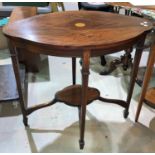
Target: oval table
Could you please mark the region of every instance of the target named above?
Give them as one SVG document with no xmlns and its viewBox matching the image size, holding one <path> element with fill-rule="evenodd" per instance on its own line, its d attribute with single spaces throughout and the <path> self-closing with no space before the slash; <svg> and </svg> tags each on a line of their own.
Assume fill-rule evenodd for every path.
<svg viewBox="0 0 155 155">
<path fill-rule="evenodd" d="M 3 28 L 3 33 L 7 36 L 9 43 L 12 60 L 17 84 L 19 95 L 20 103 L 23 115 L 23 121 L 26 126 L 27 124 L 27 116 L 31 113 L 36 110 L 56 103 L 57 101 L 66 103 L 66 104 L 79 107 L 80 137 L 79 143 L 80 145 L 80 149 L 83 149 L 84 145 L 85 118 L 86 112 L 86 105 L 95 100 L 100 100 L 104 102 L 115 103 L 125 108 L 124 117 L 128 117 L 128 110 L 131 99 L 137 73 L 142 52 L 144 42 L 146 34 L 152 29 L 152 24 L 146 20 L 134 17 L 129 17 L 122 15 L 91 11 L 67 11 L 69 12 L 54 13 L 43 15 L 39 15 L 12 23 Z M 18 50 L 23 48 L 34 53 L 65 57 L 72 57 L 73 85 L 70 86 L 56 93 L 55 98 L 49 103 L 43 105 L 39 105 L 35 107 L 26 108 L 24 103 L 19 74 L 19 67 L 17 55 Z M 101 56 L 105 54 L 109 54 L 123 50 L 128 49 L 134 45 L 136 45 L 136 49 L 132 73 L 126 101 L 113 99 L 107 99 L 100 96 L 100 92 L 95 88 L 88 87 L 89 65 L 90 56 L 91 57 Z M 82 85 L 76 85 L 76 58 L 78 57 L 82 58 Z"/>
</svg>

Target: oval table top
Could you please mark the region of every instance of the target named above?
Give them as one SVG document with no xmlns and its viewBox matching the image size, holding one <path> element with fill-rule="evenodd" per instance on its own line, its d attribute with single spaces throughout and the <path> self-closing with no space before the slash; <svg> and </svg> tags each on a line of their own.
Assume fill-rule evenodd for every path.
<svg viewBox="0 0 155 155">
<path fill-rule="evenodd" d="M 122 43 L 124 41 L 130 40 L 144 33 L 152 28 L 152 23 L 151 23 L 145 19 L 134 17 L 121 15 L 112 13 L 108 13 L 96 11 L 67 11 L 65 12 L 53 13 L 42 15 L 38 15 L 12 23 L 11 23 L 4 27 L 3 31 L 6 36 L 14 39 L 26 41 L 39 44 L 46 46 L 47 45 L 54 48 L 75 49 L 82 49 L 86 48 L 97 49 L 102 49 L 109 45 L 114 45 L 118 43 Z"/>
</svg>

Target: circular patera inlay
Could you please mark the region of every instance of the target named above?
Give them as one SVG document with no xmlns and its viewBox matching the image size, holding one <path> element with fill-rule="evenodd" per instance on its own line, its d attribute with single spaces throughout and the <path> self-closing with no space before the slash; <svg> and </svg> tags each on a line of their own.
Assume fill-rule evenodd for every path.
<svg viewBox="0 0 155 155">
<path fill-rule="evenodd" d="M 82 22 L 79 22 L 74 24 L 76 27 L 85 27 L 86 25 L 86 24 Z"/>
</svg>

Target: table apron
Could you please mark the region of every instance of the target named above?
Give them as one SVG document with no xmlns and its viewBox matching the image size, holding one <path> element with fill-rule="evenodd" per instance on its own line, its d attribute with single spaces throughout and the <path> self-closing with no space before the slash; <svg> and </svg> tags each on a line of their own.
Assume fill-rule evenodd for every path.
<svg viewBox="0 0 155 155">
<path fill-rule="evenodd" d="M 136 43 L 141 37 L 141 35 L 135 38 L 129 39 L 129 40 L 114 44 L 110 45 L 107 45 L 103 47 L 97 47 L 97 46 L 93 48 L 85 47 L 79 47 L 74 49 L 68 48 L 56 48 L 52 46 L 48 45 L 40 44 L 31 42 L 26 40 L 16 39 L 9 39 L 14 46 L 15 47 L 22 50 L 23 49 L 28 51 L 32 53 L 39 54 L 49 55 L 53 56 L 66 57 L 81 57 L 83 56 L 83 52 L 87 50 L 90 50 L 90 56 L 93 57 L 101 56 L 107 54 L 109 54 L 117 52 L 124 50 L 126 50 L 134 46 Z"/>
</svg>

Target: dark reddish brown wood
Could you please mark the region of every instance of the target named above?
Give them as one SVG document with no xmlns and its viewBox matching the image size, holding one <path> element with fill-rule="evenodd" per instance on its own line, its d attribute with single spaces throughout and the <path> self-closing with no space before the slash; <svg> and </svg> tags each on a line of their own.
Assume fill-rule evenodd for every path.
<svg viewBox="0 0 155 155">
<path fill-rule="evenodd" d="M 20 76 L 19 69 L 19 63 L 17 54 L 17 50 L 16 47 L 11 43 L 13 42 L 8 42 L 9 47 L 11 55 L 12 62 L 15 75 L 17 87 L 19 96 L 20 105 L 23 117 L 23 122 L 25 126 L 29 126 L 28 125 L 27 119 L 28 121 L 26 114 L 26 109 L 25 105 L 24 100 L 22 89 Z"/>
<path fill-rule="evenodd" d="M 134 86 L 136 79 L 138 71 L 139 65 L 141 58 L 141 57 L 143 50 L 145 40 L 146 36 L 147 35 L 143 35 L 143 36 L 139 41 L 137 45 L 137 46 L 136 50 L 133 64 L 133 68 L 131 72 L 131 77 L 129 85 L 128 93 L 127 98 L 127 107 L 124 112 L 124 117 L 127 118 L 129 112 L 128 112 L 130 104 L 131 99 L 133 92 Z"/>
<path fill-rule="evenodd" d="M 111 99 L 100 97 L 97 99 L 103 102 L 111 103 L 119 105 L 125 108 L 127 107 L 127 105 L 126 101 L 114 99 Z"/>
<path fill-rule="evenodd" d="M 66 103 L 67 104 L 74 106 L 80 106 L 81 104 L 82 88 L 82 86 L 80 85 L 75 85 L 67 87 L 66 88 L 56 93 L 55 98 L 57 101 Z M 100 95 L 99 91 L 97 89 L 93 88 L 88 88 L 88 99 L 87 104 L 91 103 L 93 101 L 98 99 Z"/>
<path fill-rule="evenodd" d="M 86 107 L 87 103 L 91 100 L 92 102 L 92 95 L 96 98 L 106 100 L 98 96 L 99 95 L 93 95 L 98 92 L 93 89 L 89 89 L 88 85 L 89 65 L 89 61 L 90 57 L 95 56 L 100 56 L 114 52 L 130 48 L 138 42 L 140 41 L 144 41 L 146 33 L 148 33 L 152 29 L 152 25 L 148 20 L 148 26 L 143 26 L 142 23 L 147 20 L 133 17 L 126 17 L 126 16 L 109 13 L 98 12 L 92 11 L 68 11 L 70 12 L 56 13 L 36 16 L 26 19 L 10 24 L 3 29 L 4 34 L 5 34 L 13 45 L 18 48 L 24 48 L 34 53 L 53 55 L 57 56 L 66 57 L 73 57 L 71 58 L 82 57 L 82 82 L 81 91 L 77 88 L 73 91 L 74 87 L 71 87 L 70 91 L 59 92 L 56 96 L 57 98 L 59 94 L 60 99 L 64 97 L 66 92 L 76 92 L 80 93 L 79 97 L 81 100 L 81 104 L 78 104 L 79 109 L 80 121 L 80 140 L 79 140 L 81 150 L 84 146 L 84 137 L 85 123 Z M 116 100 L 112 100 L 114 102 L 125 107 L 127 112 L 131 98 L 134 84 L 142 49 L 138 45 L 137 49 L 133 72 L 130 85 L 127 102 L 123 101 Z M 42 105 L 25 111 L 32 112 L 43 107 Z M 14 61 L 14 67 L 18 70 L 16 66 L 17 61 Z M 73 100 L 73 105 L 75 99 L 73 97 L 69 103 Z M 92 90 L 94 91 L 90 97 L 89 95 Z M 54 99 L 54 103 L 60 100 Z M 144 44 L 137 44 L 143 46 L 143 45 Z M 72 64 L 74 65 L 74 59 Z M 73 69 L 76 67 L 73 65 Z M 18 76 L 17 73 L 14 75 Z M 75 74 L 75 71 L 72 73 Z M 20 89 L 17 91 L 21 91 Z M 126 103 L 126 105 L 122 104 Z"/>
<path fill-rule="evenodd" d="M 83 48 L 88 49 L 92 49 L 91 54 L 92 56 L 103 55 L 112 51 L 124 49 L 124 46 L 127 46 L 126 49 L 135 43 L 139 38 L 136 38 L 152 28 L 152 24 L 148 20 L 148 25 L 149 26 L 145 27 L 140 24 L 147 20 L 139 18 L 133 17 L 127 17 L 123 15 L 119 15 L 110 13 L 106 13 L 94 11 L 69 11 L 62 13 L 53 13 L 44 15 L 40 15 L 23 20 L 17 22 L 10 25 L 6 26 L 3 30 L 6 36 L 13 39 L 17 46 L 23 46 L 31 51 L 38 53 L 42 53 L 55 55 L 68 56 L 82 56 Z M 85 26 L 79 27 L 75 25 L 81 23 Z M 73 50 L 77 50 L 77 52 L 72 52 Z M 104 49 L 99 51 L 98 49 Z"/>
<path fill-rule="evenodd" d="M 146 69 L 143 82 L 142 89 L 140 96 L 138 105 L 136 114 L 135 121 L 137 122 L 139 117 L 143 102 L 144 101 L 147 90 L 148 85 L 150 80 L 153 69 L 153 68 L 155 61 L 155 44 L 154 44 L 151 49 L 149 56 L 149 58 L 147 64 L 147 69 Z"/>
<path fill-rule="evenodd" d="M 155 108 L 155 88 L 154 87 L 149 89 L 148 89 L 145 96 L 145 102 L 153 108 Z"/>
<path fill-rule="evenodd" d="M 83 51 L 82 62 L 82 71 L 81 69 L 82 77 L 82 87 L 81 102 L 80 117 L 80 138 L 79 142 L 80 146 L 80 149 L 84 149 L 83 148 L 85 144 L 84 139 L 85 123 L 86 107 L 86 106 L 88 102 L 88 85 L 89 71 L 90 55 L 90 50 L 85 50 Z"/>
</svg>

